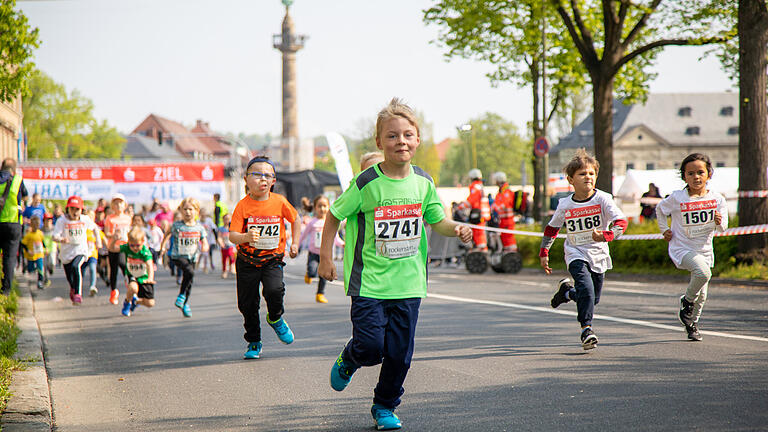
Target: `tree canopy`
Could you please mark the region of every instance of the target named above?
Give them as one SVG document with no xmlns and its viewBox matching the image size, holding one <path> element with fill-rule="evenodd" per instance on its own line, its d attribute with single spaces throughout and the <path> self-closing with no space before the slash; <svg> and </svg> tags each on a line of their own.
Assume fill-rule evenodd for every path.
<svg viewBox="0 0 768 432">
<path fill-rule="evenodd" d="M 24 121 L 28 139 L 28 158 L 33 159 L 75 158 L 80 159 L 116 159 L 120 157 L 125 140 L 114 127 L 110 126 L 105 120 L 101 121 L 94 118 L 92 101 L 80 95 L 77 89 L 68 94 L 63 85 L 57 83 L 43 72 L 36 69 L 31 75 L 29 82 L 29 96 L 25 102 Z"/>
<path fill-rule="evenodd" d="M 32 60 L 32 51 L 39 46 L 38 29 L 30 27 L 26 16 L 20 11 L 15 10 L 16 0 L 3 0 L 0 4 L 0 102 L 10 102 L 21 93 L 23 97 L 27 95 L 27 81 L 35 66 Z"/>
</svg>

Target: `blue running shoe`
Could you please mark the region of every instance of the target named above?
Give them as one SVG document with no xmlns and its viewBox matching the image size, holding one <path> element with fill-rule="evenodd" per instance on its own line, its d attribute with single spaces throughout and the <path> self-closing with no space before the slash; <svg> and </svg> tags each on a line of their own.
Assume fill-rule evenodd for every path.
<svg viewBox="0 0 768 432">
<path fill-rule="evenodd" d="M 248 344 L 247 350 L 244 354 L 244 359 L 259 359 L 262 348 L 262 342 L 253 342 Z"/>
<path fill-rule="evenodd" d="M 130 310 L 132 312 L 135 310 L 138 305 L 137 300 L 138 302 L 138 297 L 135 295 L 134 295 L 131 301 L 131 305 Z"/>
<path fill-rule="evenodd" d="M 400 429 L 402 426 L 401 422 L 398 417 L 394 413 L 394 411 L 378 404 L 374 404 L 371 409 L 371 413 L 373 417 L 377 430 L 391 430 Z"/>
<path fill-rule="evenodd" d="M 131 314 L 131 302 L 125 300 L 123 304 L 122 311 L 121 310 L 122 315 L 126 316 L 130 316 Z"/>
<path fill-rule="evenodd" d="M 179 294 L 175 302 L 175 306 L 181 309 L 184 305 L 186 301 L 186 296 L 183 294 Z"/>
<path fill-rule="evenodd" d="M 332 367 L 330 375 L 330 383 L 332 388 L 337 391 L 343 391 L 349 384 L 353 375 L 359 367 L 352 364 L 343 359 L 344 348 L 342 350 Z"/>
<path fill-rule="evenodd" d="M 267 317 L 268 324 L 273 328 L 279 339 L 279 340 L 285 344 L 290 344 L 294 341 L 294 337 L 293 333 L 285 320 L 282 317 L 275 322 L 271 322 Z"/>
<path fill-rule="evenodd" d="M 185 303 L 182 308 L 183 316 L 186 317 L 191 317 L 191 309 L 188 303 Z"/>
</svg>

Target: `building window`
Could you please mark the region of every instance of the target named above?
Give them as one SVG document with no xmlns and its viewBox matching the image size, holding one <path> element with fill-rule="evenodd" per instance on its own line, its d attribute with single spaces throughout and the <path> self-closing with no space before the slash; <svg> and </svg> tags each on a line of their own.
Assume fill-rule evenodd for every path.
<svg viewBox="0 0 768 432">
<path fill-rule="evenodd" d="M 720 113 L 721 116 L 733 116 L 734 112 L 734 108 L 731 106 L 725 106 L 721 108 Z"/>
<path fill-rule="evenodd" d="M 739 131 L 739 127 L 737 126 L 736 126 L 729 127 L 727 134 L 729 135 L 738 135 Z"/>
<path fill-rule="evenodd" d="M 685 107 L 681 107 L 678 112 L 678 115 L 681 117 L 690 117 L 692 113 L 692 108 L 687 106 Z"/>
<path fill-rule="evenodd" d="M 641 140 L 643 139 L 643 135 L 641 134 L 640 133 L 637 137 L 637 140 Z"/>
<path fill-rule="evenodd" d="M 655 164 L 653 163 L 646 163 L 646 170 L 654 170 L 655 168 Z"/>
<path fill-rule="evenodd" d="M 716 161 L 715 166 L 719 168 L 722 167 L 726 167 L 725 162 L 717 162 Z"/>
<path fill-rule="evenodd" d="M 626 166 L 626 170 L 634 169 L 634 163 L 627 163 Z"/>
<path fill-rule="evenodd" d="M 687 128 L 686 129 L 685 134 L 688 135 L 699 135 L 700 133 L 700 128 L 697 126 L 691 126 Z"/>
</svg>

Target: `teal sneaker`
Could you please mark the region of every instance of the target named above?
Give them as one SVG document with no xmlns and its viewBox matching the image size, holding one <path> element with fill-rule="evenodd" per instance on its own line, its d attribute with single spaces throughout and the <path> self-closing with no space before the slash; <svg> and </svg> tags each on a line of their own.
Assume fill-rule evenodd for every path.
<svg viewBox="0 0 768 432">
<path fill-rule="evenodd" d="M 285 344 L 290 344 L 294 341 L 294 337 L 293 333 L 285 320 L 282 317 L 275 322 L 271 322 L 268 317 L 267 320 L 268 324 L 273 328 L 279 339 L 279 340 Z"/>
<path fill-rule="evenodd" d="M 247 350 L 244 354 L 244 359 L 259 359 L 262 348 L 262 342 L 253 342 L 248 344 Z"/>
<path fill-rule="evenodd" d="M 181 309 L 183 308 L 186 301 L 186 296 L 183 294 L 179 294 L 175 302 L 175 306 Z"/>
<path fill-rule="evenodd" d="M 188 303 L 185 303 L 182 308 L 183 316 L 186 317 L 191 317 L 191 309 Z"/>
<path fill-rule="evenodd" d="M 371 409 L 371 413 L 377 430 L 391 430 L 400 429 L 402 425 L 400 420 L 394 412 L 394 411 L 378 404 L 374 404 Z"/>
<path fill-rule="evenodd" d="M 130 316 L 131 314 L 131 302 L 125 300 L 123 304 L 122 311 L 121 310 L 122 315 L 126 316 Z"/>
<path fill-rule="evenodd" d="M 138 297 L 135 295 L 134 295 L 131 301 L 130 311 L 133 312 L 136 308 L 138 305 L 137 300 L 138 302 Z"/>
<path fill-rule="evenodd" d="M 333 389 L 337 391 L 343 391 L 349 384 L 353 375 L 360 366 L 355 366 L 349 362 L 345 361 L 343 358 L 344 349 L 343 348 L 338 357 L 333 364 L 330 375 L 330 384 Z"/>
</svg>

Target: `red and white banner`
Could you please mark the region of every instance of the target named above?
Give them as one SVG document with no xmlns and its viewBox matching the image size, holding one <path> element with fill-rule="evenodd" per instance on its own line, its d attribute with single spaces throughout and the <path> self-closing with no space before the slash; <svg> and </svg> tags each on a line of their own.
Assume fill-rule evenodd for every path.
<svg viewBox="0 0 768 432">
<path fill-rule="evenodd" d="M 125 164 L 105 166 L 63 166 L 43 165 L 37 166 L 24 164 L 22 167 L 24 183 L 30 194 L 39 193 L 43 199 L 65 199 L 74 194 L 91 201 L 101 198 L 109 199 L 114 193 L 122 193 L 130 203 L 148 203 L 154 199 L 165 200 L 177 200 L 187 197 L 209 200 L 214 193 L 224 194 L 224 165 L 220 162 L 188 162 L 159 164 Z"/>
</svg>

